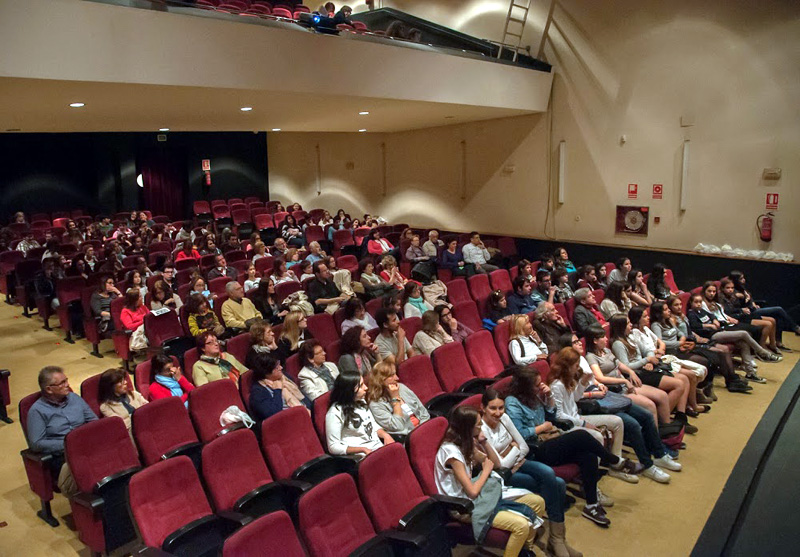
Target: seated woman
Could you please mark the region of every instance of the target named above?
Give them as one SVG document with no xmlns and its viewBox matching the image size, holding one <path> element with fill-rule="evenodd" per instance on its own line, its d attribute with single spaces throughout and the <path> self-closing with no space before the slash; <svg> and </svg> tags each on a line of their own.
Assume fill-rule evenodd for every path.
<svg viewBox="0 0 800 557">
<path fill-rule="evenodd" d="M 647 284 L 649 292 L 652 293 L 654 300 L 664 301 L 671 295 L 677 295 L 681 293 L 680 291 L 672 292 L 665 282 L 666 276 L 666 268 L 663 264 L 657 263 L 654 266 L 648 279 Z"/>
<path fill-rule="evenodd" d="M 424 312 L 433 310 L 433 306 L 423 299 L 421 288 L 417 283 L 409 281 L 404 287 L 402 299 L 403 307 L 403 312 L 404 318 L 415 317 L 421 317 Z"/>
<path fill-rule="evenodd" d="M 559 247 L 554 250 L 554 259 L 555 267 L 558 268 L 560 267 L 565 269 L 569 273 L 573 273 L 577 271 L 574 265 L 570 260 L 566 249 L 562 247 Z"/>
<path fill-rule="evenodd" d="M 335 363 L 326 361 L 326 352 L 317 341 L 312 339 L 307 341 L 300 347 L 299 356 L 302 368 L 298 375 L 301 390 L 306 397 L 312 401 L 333 388 L 334 381 L 340 373 Z"/>
<path fill-rule="evenodd" d="M 374 366 L 373 370 L 369 376 L 368 389 L 366 397 L 371 413 L 380 427 L 397 440 L 399 436 L 407 436 L 414 428 L 430 419 L 430 414 L 424 405 L 412 390 L 399 382 L 393 356 L 389 356 Z"/>
<path fill-rule="evenodd" d="M 458 239 L 454 238 L 447 241 L 446 248 L 442 251 L 438 265 L 441 268 L 450 270 L 453 276 L 470 276 L 476 273 L 473 263 L 466 263 L 463 257 L 462 250 L 458 247 Z"/>
<path fill-rule="evenodd" d="M 281 228 L 281 235 L 286 241 L 289 246 L 302 247 L 305 245 L 305 239 L 301 228 L 292 214 L 288 214 L 285 219 Z"/>
<path fill-rule="evenodd" d="M 752 296 L 746 287 L 746 279 L 744 275 L 741 271 L 734 270 L 729 273 L 729 278 L 733 283 L 736 297 L 741 300 L 742 307 L 748 308 L 754 317 L 765 318 L 769 317 L 775 320 L 777 327 L 777 344 L 780 349 L 789 352 L 790 350 L 782 344 L 781 333 L 784 331 L 793 331 L 796 335 L 800 336 L 800 327 L 783 308 L 778 306 L 762 307 L 756 304 Z"/>
<path fill-rule="evenodd" d="M 393 244 L 383 237 L 378 229 L 372 229 L 367 236 L 367 252 L 373 255 L 386 257 L 390 256 L 397 260 L 400 256 L 400 250 L 393 245 Z"/>
<path fill-rule="evenodd" d="M 169 285 L 164 280 L 157 280 L 153 286 L 150 305 L 152 310 L 157 310 L 166 308 L 178 311 L 183 304 L 179 296 L 173 292 Z"/>
<path fill-rule="evenodd" d="M 444 332 L 452 337 L 453 340 L 459 342 L 464 342 L 469 335 L 473 334 L 473 330 L 462 323 L 459 322 L 452 313 L 451 308 L 446 305 L 437 305 L 434 310 L 439 315 L 439 322 Z"/>
<path fill-rule="evenodd" d="M 584 265 L 579 268 L 577 272 L 578 277 L 577 288 L 587 288 L 593 291 L 601 288 L 598 282 L 595 266 L 591 265 Z"/>
<path fill-rule="evenodd" d="M 597 281 L 598 286 L 602 289 L 606 289 L 610 283 L 608 276 L 608 272 L 605 263 L 599 262 L 594 265 Z"/>
<path fill-rule="evenodd" d="M 394 442 L 393 438 L 377 424 L 365 401 L 367 388 L 359 374 L 340 374 L 334 382 L 330 398 L 330 406 L 325 418 L 327 444 L 331 455 L 354 455 L 360 459 L 383 446 Z"/>
<path fill-rule="evenodd" d="M 538 360 L 547 360 L 548 354 L 548 348 L 534 329 L 527 315 L 517 315 L 513 317 L 510 339 L 508 346 L 512 361 L 519 366 L 526 366 L 531 364 Z"/>
<path fill-rule="evenodd" d="M 661 469 L 664 468 L 673 471 L 682 471 L 682 465 L 675 461 L 678 457 L 678 451 L 669 448 L 662 442 L 654 415 L 656 411 L 655 403 L 643 398 L 646 407 L 632 402 L 626 407 L 619 404 L 619 399 L 622 395 L 609 391 L 607 387 L 595 379 L 593 371 L 585 357 L 580 355 L 583 351 L 583 344 L 574 333 L 564 334 L 559 340 L 558 351 L 572 347 L 578 354 L 578 365 L 581 379 L 575 379 L 585 385 L 582 400 L 594 401 L 600 406 L 603 413 L 617 415 L 624 423 L 624 442 L 633 449 L 642 467 L 642 475 L 660 483 L 669 483 L 671 477 Z M 565 404 L 565 412 L 569 413 L 567 409 Z"/>
<path fill-rule="evenodd" d="M 198 250 L 194 248 L 192 241 L 188 239 L 183 242 L 181 250 L 177 254 L 175 258 L 175 262 L 187 259 L 192 259 L 199 263 L 201 256 Z"/>
<path fill-rule="evenodd" d="M 381 260 L 382 270 L 380 274 L 381 279 L 387 283 L 392 285 L 399 290 L 403 290 L 407 283 L 409 282 L 407 278 L 402 275 L 399 270 L 396 259 L 392 256 L 388 255 Z"/>
<path fill-rule="evenodd" d="M 260 284 L 261 278 L 257 272 L 254 263 L 249 263 L 246 271 L 244 285 L 243 285 L 245 293 L 252 291 L 257 289 L 259 284 Z"/>
<path fill-rule="evenodd" d="M 136 390 L 130 389 L 126 378 L 127 374 L 124 369 L 116 368 L 107 370 L 101 374 L 98 384 L 98 398 L 101 414 L 106 417 L 116 416 L 123 419 L 128 430 L 131 430 L 131 417 L 136 409 L 147 404 L 147 400 Z"/>
<path fill-rule="evenodd" d="M 360 282 L 364 287 L 366 295 L 370 298 L 377 298 L 395 290 L 393 285 L 383 280 L 379 275 L 375 273 L 375 264 L 371 259 L 366 258 L 361 260 L 359 264 L 360 278 Z"/>
<path fill-rule="evenodd" d="M 538 462 L 525 459 L 530 450 L 528 445 L 505 411 L 505 397 L 490 387 L 482 395 L 482 419 L 481 432 L 498 457 L 502 468 L 508 468 L 512 472 L 510 478 L 507 482 L 510 486 L 524 489 L 541 495 L 544 500 L 550 524 L 550 537 L 547 549 L 551 555 L 564 556 L 582 555 L 567 544 L 565 537 L 564 511 L 566 496 L 566 485 L 563 479 L 557 477 L 550 467 Z"/>
<path fill-rule="evenodd" d="M 121 295 L 120 291 L 116 288 L 113 277 L 108 276 L 101 277 L 99 288 L 91 296 L 90 303 L 94 317 L 99 320 L 98 328 L 101 333 L 112 331 L 114 328 L 114 323 L 110 312 L 111 302 L 116 298 Z"/>
<path fill-rule="evenodd" d="M 705 398 L 698 396 L 698 402 L 710 402 L 717 399 L 713 391 L 713 374 L 720 374 L 725 380 L 727 389 L 731 392 L 747 393 L 753 389 L 736 374 L 730 352 L 727 346 L 723 344 L 712 344 L 707 336 L 698 336 L 692 330 L 683 309 L 683 305 L 680 298 L 672 295 L 667 301 L 669 315 L 665 312 L 661 319 L 651 320 L 652 331 L 666 344 L 667 354 L 671 353 L 679 357 L 688 358 L 707 367 L 708 372 L 702 392 Z"/>
<path fill-rule="evenodd" d="M 279 361 L 267 353 L 257 353 L 252 360 L 253 383 L 250 392 L 248 406 L 251 415 L 259 423 L 284 409 L 299 406 L 305 407 L 310 413 L 311 401 L 305 396 L 294 382 L 283 373 L 283 369 Z"/>
<path fill-rule="evenodd" d="M 208 300 L 201 294 L 195 293 L 190 295 L 187 301 L 188 325 L 190 333 L 193 337 L 197 337 L 206 331 L 217 335 L 221 335 L 226 331 L 220 323 L 216 315 L 211 309 Z"/>
<path fill-rule="evenodd" d="M 761 328 L 761 333 L 760 344 L 778 355 L 782 355 L 777 344 L 776 323 L 775 319 L 770 317 L 758 318 L 752 314 L 750 308 L 745 306 L 741 298 L 736 297 L 734 283 L 728 278 L 724 278 L 720 281 L 718 301 L 722 306 L 725 314 L 742 324 Z"/>
<path fill-rule="evenodd" d="M 447 343 L 453 342 L 453 338 L 445 332 L 439 321 L 439 314 L 435 311 L 430 310 L 422 313 L 422 327 L 415 335 L 412 347 L 418 352 L 429 356 L 437 348 Z"/>
<path fill-rule="evenodd" d="M 615 264 L 615 269 L 610 272 L 608 278 L 610 282 L 616 281 L 627 282 L 629 273 L 632 269 L 632 264 L 630 258 L 626 257 L 620 257 Z"/>
<path fill-rule="evenodd" d="M 691 331 L 696 335 L 707 338 L 716 343 L 734 343 L 739 352 L 746 375 L 747 380 L 766 384 L 766 380 L 756 374 L 757 366 L 752 353 L 758 354 L 765 362 L 777 357 L 759 345 L 747 331 L 736 328 L 726 320 L 722 323 L 715 315 L 704 308 L 704 298 L 700 293 L 690 296 L 687 315 Z M 720 308 L 721 315 L 725 315 Z"/>
<path fill-rule="evenodd" d="M 586 359 L 597 383 L 605 385 L 610 391 L 624 395 L 631 399 L 633 403 L 650 410 L 656 422 L 664 431 L 679 428 L 682 424 L 671 422 L 669 400 L 665 392 L 651 386 L 643 385 L 637 374 L 626 365 L 620 362 L 614 354 L 608 347 L 609 342 L 602 327 L 592 326 L 586 331 L 587 349 Z"/>
<path fill-rule="evenodd" d="M 121 313 L 120 319 L 126 330 L 132 331 L 129 344 L 132 351 L 138 351 L 147 348 L 147 338 L 144 332 L 144 318 L 150 311 L 145 307 L 138 288 L 133 288 L 128 290 L 125 296 L 125 303 Z"/>
<path fill-rule="evenodd" d="M 276 257 L 273 261 L 273 270 L 271 279 L 276 286 L 286 282 L 299 282 L 299 280 L 293 271 L 287 268 L 287 264 L 285 259 L 281 257 Z"/>
<path fill-rule="evenodd" d="M 69 277 L 81 277 L 87 280 L 89 271 L 85 260 L 83 254 L 80 253 L 74 256 L 69 267 L 66 271 L 65 275 Z"/>
<path fill-rule="evenodd" d="M 289 249 L 285 257 L 286 265 L 287 269 L 292 270 L 296 277 L 298 277 L 298 272 L 296 271 L 302 268 L 297 266 L 301 263 L 301 258 L 302 252 L 297 248 L 293 247 Z"/>
<path fill-rule="evenodd" d="M 195 274 L 190 281 L 191 287 L 190 286 L 189 296 L 190 296 L 196 293 L 201 294 L 208 302 L 210 307 L 214 307 L 214 301 L 217 297 L 217 294 L 210 292 L 207 287 L 206 282 L 200 274 Z"/>
<path fill-rule="evenodd" d="M 196 342 L 199 358 L 194 364 L 192 370 L 192 375 L 195 386 L 199 387 L 210 382 L 225 379 L 229 379 L 238 385 L 238 377 L 247 371 L 246 367 L 231 354 L 222 351 L 217 337 L 211 332 L 205 331 L 197 337 Z"/>
<path fill-rule="evenodd" d="M 254 262 L 260 259 L 268 256 L 266 245 L 260 240 L 254 243 L 252 249 L 253 256 L 252 257 L 252 261 Z"/>
<path fill-rule="evenodd" d="M 151 374 L 149 390 L 151 400 L 156 400 L 173 396 L 179 396 L 184 405 L 188 407 L 188 393 L 194 390 L 195 386 L 186 379 L 181 373 L 180 368 L 174 365 L 171 357 L 164 354 L 157 354 L 152 357 L 151 362 Z"/>
<path fill-rule="evenodd" d="M 614 281 L 608 285 L 604 298 L 599 307 L 606 320 L 610 320 L 614 315 L 627 315 L 633 304 L 629 298 L 628 293 L 631 292 L 631 286 L 626 282 L 622 282 Z"/>
<path fill-rule="evenodd" d="M 647 314 L 638 306 L 630 312 L 631 319 L 621 315 L 612 318 L 610 332 L 612 351 L 621 364 L 626 365 L 641 381 L 645 385 L 667 392 L 670 410 L 675 412 L 675 421 L 685 424 L 687 433 L 696 433 L 697 428 L 688 423 L 686 412 L 691 388 L 688 378 L 682 374 L 673 374 L 671 366 L 661 361 L 660 356 L 656 354 L 652 344 L 648 344 L 643 337 L 647 336 L 643 329 Z M 636 320 L 637 327 L 633 327 L 632 319 Z"/>
<path fill-rule="evenodd" d="M 211 234 L 201 237 L 200 243 L 199 252 L 201 256 L 210 255 L 221 255 L 222 251 L 216 244 L 215 237 Z"/>
<path fill-rule="evenodd" d="M 279 305 L 275 293 L 275 285 L 270 278 L 266 278 L 259 283 L 255 294 L 251 298 L 256 308 L 262 315 L 263 319 L 274 325 L 280 324 L 288 313 L 290 311 L 285 306 Z"/>
<path fill-rule="evenodd" d="M 267 322 L 263 320 L 258 320 L 251 326 L 249 331 L 251 344 L 246 356 L 245 364 L 247 368 L 253 369 L 253 362 L 255 357 L 260 354 L 267 354 L 271 355 L 277 359 L 278 346 L 272 326 Z"/>
<path fill-rule="evenodd" d="M 313 336 L 307 328 L 307 319 L 304 313 L 300 311 L 291 311 L 285 316 L 280 338 L 278 341 L 278 359 L 284 363 L 289 357 L 298 352 L 302 344 L 308 340 L 313 339 Z"/>
<path fill-rule="evenodd" d="M 360 326 L 367 330 L 371 330 L 377 328 L 377 324 L 372 316 L 366 312 L 364 304 L 359 298 L 353 297 L 348 300 L 344 306 L 344 320 L 341 325 L 341 329 L 342 335 L 351 328 L 356 326 Z"/>
<path fill-rule="evenodd" d="M 342 373 L 346 372 L 351 373 L 358 373 L 364 376 L 370 373 L 373 367 L 378 360 L 378 348 L 372 341 L 366 329 L 357 324 L 342 335 L 340 346 L 340 351 L 341 355 L 338 364 L 339 369 Z"/>
<path fill-rule="evenodd" d="M 569 273 L 563 268 L 559 268 L 551 273 L 551 283 L 556 289 L 554 296 L 554 303 L 566 303 L 570 298 L 574 297 L 574 292 L 569 283 Z"/>
<path fill-rule="evenodd" d="M 501 290 L 495 290 L 490 294 L 488 302 L 488 312 L 487 317 L 483 319 L 483 327 L 492 332 L 499 323 L 512 317 L 512 313 L 508 307 L 506 296 Z"/>
<path fill-rule="evenodd" d="M 581 415 L 578 408 L 577 403 L 583 396 L 585 389 L 589 384 L 592 376 L 583 374 L 580 368 L 580 354 L 570 346 L 558 351 L 553 355 L 547 380 L 556 409 L 556 419 L 571 422 L 575 428 L 584 428 L 601 444 L 605 442 L 604 437 L 597 426 L 603 426 L 610 432 L 612 441 L 611 452 L 621 458 L 624 433 L 624 423 L 619 416 L 612 414 Z M 609 475 L 630 483 L 639 483 L 636 475 L 644 469 L 640 466 L 636 466 L 631 474 L 621 470 L 609 470 Z"/>
<path fill-rule="evenodd" d="M 548 386 L 541 382 L 539 374 L 535 369 L 520 366 L 513 368 L 513 376 L 506 402 L 506 410 L 514 425 L 529 446 L 533 447 L 532 454 L 527 457 L 552 467 L 570 463 L 577 464 L 580 469 L 586 501 L 582 516 L 602 526 L 610 526 L 604 507 L 613 505 L 613 501 L 602 493 L 597 485 L 599 479 L 598 462 L 613 469 L 634 472 L 634 466 L 631 462 L 611 454 L 585 430 L 561 432 L 548 418 L 555 419 L 555 406 Z"/>
<path fill-rule="evenodd" d="M 411 239 L 411 243 L 407 249 L 405 255 L 405 259 L 413 265 L 412 276 L 415 276 L 415 272 L 428 277 L 436 273 L 436 267 L 429 256 L 423 251 L 420 245 L 420 235 L 414 234 Z"/>
<path fill-rule="evenodd" d="M 642 272 L 636 269 L 634 269 L 629 272 L 627 281 L 631 288 L 632 289 L 629 297 L 634 304 L 645 307 L 649 307 L 655 299 L 649 290 L 647 284 L 644 280 Z"/>
</svg>

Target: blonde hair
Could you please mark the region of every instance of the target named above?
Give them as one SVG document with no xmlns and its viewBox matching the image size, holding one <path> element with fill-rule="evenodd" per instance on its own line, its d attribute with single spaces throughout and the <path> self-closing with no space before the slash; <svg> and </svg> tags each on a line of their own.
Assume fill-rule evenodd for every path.
<svg viewBox="0 0 800 557">
<path fill-rule="evenodd" d="M 385 269 L 397 266 L 397 262 L 395 258 L 390 255 L 386 255 L 381 261 L 381 266 Z"/>
<path fill-rule="evenodd" d="M 375 402 L 380 400 L 386 398 L 386 389 L 384 381 L 396 373 L 395 359 L 392 354 L 374 365 L 370 375 L 369 373 L 368 388 L 366 398 L 368 402 Z"/>
<path fill-rule="evenodd" d="M 291 350 L 298 350 L 301 333 L 299 322 L 306 315 L 300 311 L 290 311 L 286 316 L 284 322 L 281 337 L 287 339 L 290 344 Z"/>
<path fill-rule="evenodd" d="M 511 339 L 522 338 L 526 336 L 524 332 L 524 328 L 525 324 L 529 321 L 528 316 L 523 314 L 513 315 L 513 318 L 511 328 Z"/>
<path fill-rule="evenodd" d="M 436 311 L 430 310 L 422 313 L 422 325 L 421 329 L 428 334 L 437 332 L 439 324 L 439 315 Z"/>
</svg>

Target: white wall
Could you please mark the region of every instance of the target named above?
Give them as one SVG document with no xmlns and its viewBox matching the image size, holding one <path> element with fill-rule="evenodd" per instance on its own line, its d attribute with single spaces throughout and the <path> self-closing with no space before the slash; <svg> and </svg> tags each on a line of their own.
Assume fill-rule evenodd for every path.
<svg viewBox="0 0 800 557">
<path fill-rule="evenodd" d="M 800 3 L 772 0 L 757 3 L 735 0 L 721 4 L 686 0 L 619 0 L 615 2 L 564 0 L 558 5 L 545 57 L 556 67 L 552 104 L 552 152 L 560 139 L 568 143 L 567 201 L 553 211 L 545 229 L 548 194 L 548 123 L 546 114 L 374 137 L 270 135 L 271 188 L 275 195 L 314 203 L 308 179 L 317 166 L 300 170 L 282 151 L 303 152 L 320 141 L 323 153 L 323 201 L 331 198 L 367 210 L 426 224 L 516 233 L 524 236 L 686 250 L 701 242 L 792 252 L 800 258 L 800 194 L 797 187 L 800 168 Z M 498 39 L 507 7 L 505 2 L 408 1 L 385 3 L 482 36 Z M 662 223 L 651 223 L 648 238 L 614 234 L 615 205 L 648 205 Z M 759 242 L 754 221 L 763 212 L 766 192 L 780 193 L 780 202 L 771 245 Z M 691 139 L 689 210 L 679 212 L 680 149 L 684 139 Z M 460 200 L 460 140 L 468 144 L 468 199 Z M 387 143 L 389 196 L 385 197 L 376 192 L 381 181 L 380 142 Z M 537 46 L 546 4 L 538 7 L 526 41 Z M 760 177 L 765 167 L 782 167 L 783 177 L 776 183 L 765 184 Z M 627 200 L 627 183 L 639 183 L 640 197 L 635 203 Z M 664 200 L 651 200 L 652 184 L 664 184 Z M 356 161 L 355 171 L 343 170 L 343 159 Z M 694 120 L 692 127 L 681 127 L 681 116 Z M 517 168 L 512 175 L 500 170 L 509 163 Z"/>
</svg>

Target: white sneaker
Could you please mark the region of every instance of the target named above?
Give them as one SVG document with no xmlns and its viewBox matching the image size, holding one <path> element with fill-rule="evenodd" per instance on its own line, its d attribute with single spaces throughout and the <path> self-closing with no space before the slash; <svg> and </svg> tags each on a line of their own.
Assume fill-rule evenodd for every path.
<svg viewBox="0 0 800 557">
<path fill-rule="evenodd" d="M 617 470 L 612 468 L 608 470 L 608 476 L 616 478 L 626 482 L 635 484 L 639 482 L 638 476 L 624 472 L 625 471 Z"/>
<path fill-rule="evenodd" d="M 682 471 L 682 465 L 674 460 L 667 454 L 659 458 L 654 459 L 654 463 L 659 467 L 667 469 L 671 471 Z"/>
<path fill-rule="evenodd" d="M 601 492 L 598 486 L 597 491 L 597 499 L 599 504 L 603 507 L 613 507 L 614 503 L 613 499 Z"/>
<path fill-rule="evenodd" d="M 668 474 L 662 471 L 658 466 L 654 465 L 642 471 L 642 475 L 651 479 L 659 483 L 666 484 L 670 482 L 671 478 Z"/>
</svg>

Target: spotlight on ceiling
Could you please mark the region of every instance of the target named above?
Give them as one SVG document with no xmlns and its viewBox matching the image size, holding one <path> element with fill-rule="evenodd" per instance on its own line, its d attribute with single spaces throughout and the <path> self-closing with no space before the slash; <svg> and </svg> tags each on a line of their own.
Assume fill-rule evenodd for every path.
<svg viewBox="0 0 800 557">
<path fill-rule="evenodd" d="M 79 102 L 74 102 L 69 104 L 69 106 L 73 108 L 80 108 L 85 106 L 85 103 Z"/>
</svg>

